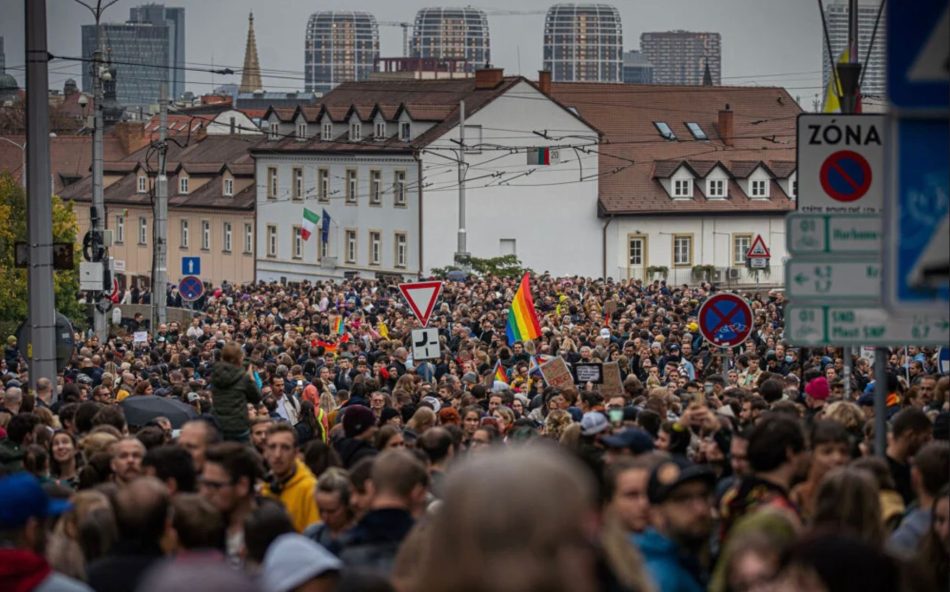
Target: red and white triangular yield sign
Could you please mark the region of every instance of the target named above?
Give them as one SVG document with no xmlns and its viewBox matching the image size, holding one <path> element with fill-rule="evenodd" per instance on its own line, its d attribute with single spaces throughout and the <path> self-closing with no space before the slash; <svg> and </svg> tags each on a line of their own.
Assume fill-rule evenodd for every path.
<svg viewBox="0 0 950 592">
<path fill-rule="evenodd" d="M 439 281 L 426 281 L 420 282 L 399 284 L 399 288 L 413 313 L 423 326 L 426 326 L 442 288 L 443 282 Z"/>
<path fill-rule="evenodd" d="M 763 258 L 767 259 L 771 257 L 770 252 L 765 243 L 761 235 L 757 235 L 748 251 L 746 255 L 747 259 L 758 258 Z"/>
</svg>

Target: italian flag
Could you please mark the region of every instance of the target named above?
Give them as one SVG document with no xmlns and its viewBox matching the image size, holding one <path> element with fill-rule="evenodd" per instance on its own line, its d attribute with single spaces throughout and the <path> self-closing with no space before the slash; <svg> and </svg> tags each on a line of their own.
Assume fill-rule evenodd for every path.
<svg viewBox="0 0 950 592">
<path fill-rule="evenodd" d="M 301 235 L 304 241 L 308 240 L 313 233 L 320 218 L 316 213 L 308 209 L 304 208 L 303 213 L 303 218 L 301 231 Z"/>
</svg>

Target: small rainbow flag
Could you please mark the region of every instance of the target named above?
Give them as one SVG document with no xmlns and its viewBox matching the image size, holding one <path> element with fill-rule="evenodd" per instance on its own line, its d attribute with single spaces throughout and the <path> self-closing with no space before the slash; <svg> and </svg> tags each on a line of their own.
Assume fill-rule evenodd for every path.
<svg viewBox="0 0 950 592">
<path fill-rule="evenodd" d="M 496 364 L 494 375 L 494 380 L 509 384 L 509 380 L 506 372 L 499 359 Z"/>
<path fill-rule="evenodd" d="M 529 283 L 529 276 L 526 272 L 514 297 L 509 310 L 506 330 L 507 340 L 509 345 L 519 341 L 530 341 L 540 336 L 540 328 L 538 318 L 535 311 Z"/>
<path fill-rule="evenodd" d="M 529 367 L 529 376 L 537 375 L 540 376 L 542 375 L 540 368 L 540 364 L 536 355 L 532 355 L 530 358 Z"/>
<path fill-rule="evenodd" d="M 345 332 L 345 327 L 343 317 L 342 315 L 338 316 L 335 316 L 331 322 L 331 332 L 342 336 Z"/>
</svg>

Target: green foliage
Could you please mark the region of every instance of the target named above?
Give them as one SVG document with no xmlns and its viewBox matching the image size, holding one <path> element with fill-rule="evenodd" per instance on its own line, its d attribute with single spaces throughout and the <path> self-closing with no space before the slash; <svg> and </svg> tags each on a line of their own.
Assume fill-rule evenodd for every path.
<svg viewBox="0 0 950 592">
<path fill-rule="evenodd" d="M 696 265 L 692 267 L 692 276 L 694 280 L 701 281 L 711 281 L 716 270 L 715 265 Z"/>
<path fill-rule="evenodd" d="M 28 308 L 27 269 L 15 269 L 15 241 L 27 241 L 27 218 L 25 192 L 10 173 L 0 173 L 0 335 L 9 335 L 26 319 Z M 78 226 L 72 203 L 64 203 L 58 196 L 52 196 L 52 226 L 54 242 L 67 242 L 74 245 L 74 269 L 70 271 L 54 271 L 55 302 L 57 310 L 70 318 L 77 328 L 85 326 L 85 313 L 77 298 L 79 286 L 78 266 L 81 256 L 77 241 Z"/>
<path fill-rule="evenodd" d="M 648 266 L 646 270 L 649 277 L 652 278 L 656 276 L 660 276 L 665 279 L 668 275 L 670 269 L 666 266 Z"/>
<path fill-rule="evenodd" d="M 433 268 L 432 275 L 444 280 L 449 272 L 461 270 L 467 268 L 477 275 L 488 275 L 506 278 L 520 278 L 527 270 L 515 254 L 489 258 L 468 257 L 456 260 L 456 265 L 450 265 L 443 268 Z"/>
</svg>

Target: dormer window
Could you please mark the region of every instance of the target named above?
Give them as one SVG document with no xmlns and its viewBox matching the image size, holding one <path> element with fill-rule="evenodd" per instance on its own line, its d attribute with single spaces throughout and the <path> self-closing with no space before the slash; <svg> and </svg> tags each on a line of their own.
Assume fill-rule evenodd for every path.
<svg viewBox="0 0 950 592">
<path fill-rule="evenodd" d="M 410 122 L 400 122 L 399 135 L 400 140 L 406 142 L 410 141 L 411 135 L 411 126 Z"/>
<path fill-rule="evenodd" d="M 299 141 L 303 141 L 307 138 L 308 127 L 306 121 L 299 121 L 296 126 L 296 139 Z"/>
<path fill-rule="evenodd" d="M 137 193 L 146 193 L 147 184 L 145 175 L 140 174 L 137 178 Z"/>
<path fill-rule="evenodd" d="M 189 188 L 189 178 L 186 176 L 179 176 L 179 193 L 183 195 L 188 194 Z"/>
<path fill-rule="evenodd" d="M 349 141 L 359 141 L 361 138 L 361 123 L 358 121 L 354 121 L 350 123 L 349 136 Z"/>
<path fill-rule="evenodd" d="M 274 141 L 279 140 L 279 124 L 276 122 L 271 122 L 269 125 L 269 140 Z"/>
<path fill-rule="evenodd" d="M 375 135 L 374 133 L 376 139 L 384 139 L 386 136 L 386 123 L 383 121 L 377 121 L 375 124 Z"/>
<path fill-rule="evenodd" d="M 717 178 L 712 179 L 708 179 L 706 193 L 708 199 L 717 198 L 721 199 L 726 197 L 726 183 L 725 179 Z"/>
<path fill-rule="evenodd" d="M 693 196 L 692 179 L 679 178 L 681 179 L 674 179 L 672 187 L 672 196 L 675 198 L 688 198 Z"/>
<path fill-rule="evenodd" d="M 332 122 L 327 121 L 322 124 L 321 137 L 323 141 L 331 141 L 333 138 L 333 126 Z"/>
<path fill-rule="evenodd" d="M 768 184 L 768 180 L 756 179 L 750 180 L 750 198 L 769 198 Z"/>
<path fill-rule="evenodd" d="M 233 179 L 229 178 L 225 178 L 223 181 L 223 196 L 233 196 L 234 184 Z"/>
</svg>

